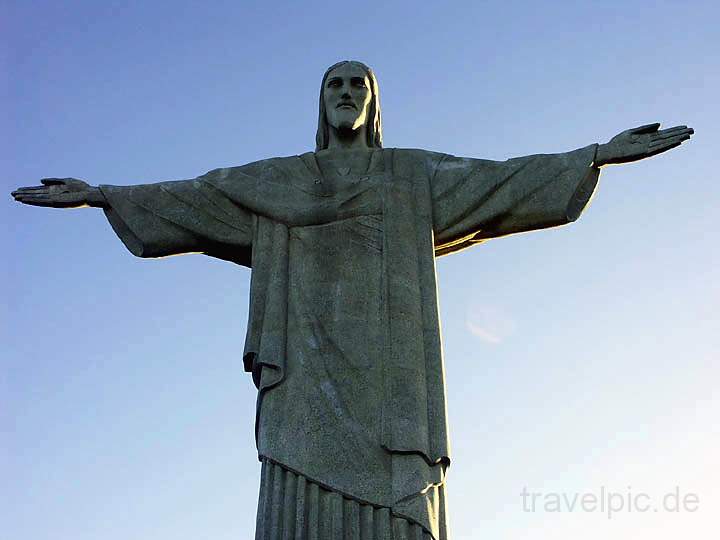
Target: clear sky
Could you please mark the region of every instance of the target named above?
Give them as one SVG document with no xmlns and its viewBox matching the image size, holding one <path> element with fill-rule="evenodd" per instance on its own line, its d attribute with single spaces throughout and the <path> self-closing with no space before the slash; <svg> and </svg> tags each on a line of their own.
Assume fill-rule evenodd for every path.
<svg viewBox="0 0 720 540">
<path fill-rule="evenodd" d="M 125 2 L 119 1 L 2 1 L 0 20 L 0 124 L 2 252 L 2 370 L 0 378 L 0 537 L 10 540 L 251 539 L 260 477 L 253 437 L 255 390 L 241 363 L 248 302 L 249 270 L 199 255 L 144 261 L 128 254 L 97 209 L 65 211 L 21 206 L 10 199 L 9 190 L 49 176 L 74 176 L 93 183 L 128 184 L 194 177 L 212 169 L 313 149 L 319 85 L 324 68 L 341 59 L 356 58 L 374 67 L 380 83 L 386 147 L 413 147 L 491 159 L 564 151 L 606 140 L 621 130 L 654 121 L 694 126 L 697 134 L 689 144 L 648 161 L 605 170 L 590 209 L 572 226 L 497 240 L 438 261 L 453 460 L 448 481 L 452 539 L 717 539 L 720 508 L 720 383 L 719 182 L 720 9 L 715 1 L 492 2 Z M 607 492 L 646 493 L 657 504 L 674 489 L 700 498 L 697 512 L 626 512 L 545 511 L 548 496 Z M 542 494 L 533 513 L 523 510 L 522 488 Z"/>
</svg>

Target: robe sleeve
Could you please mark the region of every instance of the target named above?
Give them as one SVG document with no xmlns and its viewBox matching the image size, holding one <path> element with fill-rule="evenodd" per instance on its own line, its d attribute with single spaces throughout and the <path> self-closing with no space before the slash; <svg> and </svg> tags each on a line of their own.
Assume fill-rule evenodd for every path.
<svg viewBox="0 0 720 540">
<path fill-rule="evenodd" d="M 593 163 L 597 145 L 590 146 L 567 153 L 521 157 L 501 162 L 441 155 L 437 159 L 431 182 L 431 191 L 433 210 L 433 224 L 436 255 L 448 254 L 492 238 L 510 234 L 563 225 L 576 220 L 589 201 L 597 185 L 599 170 Z"/>
<path fill-rule="evenodd" d="M 255 217 L 249 210 L 235 203 L 203 177 L 191 180 L 174 181 L 143 185 L 123 186 L 103 185 L 99 186 L 109 206 L 104 212 L 115 232 L 130 252 L 139 257 L 160 257 L 188 253 L 202 253 L 250 267 L 251 247 Z"/>
</svg>

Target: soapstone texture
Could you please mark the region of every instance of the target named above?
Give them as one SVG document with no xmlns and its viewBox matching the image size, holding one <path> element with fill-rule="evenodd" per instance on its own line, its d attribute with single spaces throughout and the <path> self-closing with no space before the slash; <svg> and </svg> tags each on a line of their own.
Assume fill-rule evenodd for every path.
<svg viewBox="0 0 720 540">
<path fill-rule="evenodd" d="M 250 314 L 244 360 L 259 391 L 256 432 L 259 456 L 355 500 L 382 507 L 421 525 L 436 538 L 445 538 L 433 487 L 442 486 L 450 459 L 436 291 L 434 258 L 503 235 L 564 224 L 576 219 L 592 193 L 600 171 L 592 166 L 596 144 L 569 153 L 525 157 L 502 162 L 457 157 L 420 150 L 371 149 L 367 171 L 328 177 L 315 153 L 265 160 L 245 166 L 215 170 L 197 179 L 136 186 L 99 186 L 108 203 L 106 215 L 119 237 L 134 255 L 149 258 L 197 251 L 252 267 Z"/>
<path fill-rule="evenodd" d="M 243 364 L 258 390 L 255 433 L 262 470 L 256 540 L 415 539 L 448 540 L 445 486 L 450 456 L 435 277 L 435 259 L 501 236 L 567 224 L 577 219 L 594 192 L 602 165 L 635 161 L 669 150 L 691 137 L 693 129 L 682 126 L 661 130 L 655 123 L 624 131 L 603 145 L 594 144 L 566 153 L 527 156 L 500 162 L 412 149 L 383 149 L 378 84 L 371 70 L 359 62 L 342 62 L 330 67 L 322 79 L 315 152 L 263 160 L 243 166 L 217 169 L 195 179 L 131 186 L 91 186 L 78 179 L 45 179 L 42 186 L 20 188 L 12 194 L 20 203 L 54 207 L 102 207 L 113 229 L 131 253 L 142 258 L 199 252 L 251 268 L 250 305 Z"/>
</svg>

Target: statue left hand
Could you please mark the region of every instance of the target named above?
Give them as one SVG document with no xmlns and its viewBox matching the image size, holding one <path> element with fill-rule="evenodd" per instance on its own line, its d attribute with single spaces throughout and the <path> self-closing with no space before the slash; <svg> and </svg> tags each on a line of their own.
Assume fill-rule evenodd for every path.
<svg viewBox="0 0 720 540">
<path fill-rule="evenodd" d="M 594 164 L 598 167 L 605 165 L 627 163 L 647 158 L 666 151 L 678 146 L 684 141 L 689 139 L 694 132 L 692 128 L 685 126 L 678 126 L 658 131 L 660 123 L 653 123 L 624 131 L 611 139 L 608 143 L 599 145 Z"/>
</svg>

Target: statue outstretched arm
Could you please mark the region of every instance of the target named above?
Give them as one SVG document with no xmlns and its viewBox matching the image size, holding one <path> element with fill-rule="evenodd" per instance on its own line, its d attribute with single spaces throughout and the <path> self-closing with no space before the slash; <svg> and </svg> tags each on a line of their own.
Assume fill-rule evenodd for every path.
<svg viewBox="0 0 720 540">
<path fill-rule="evenodd" d="M 435 248 L 437 255 L 448 254 L 496 237 L 562 225 L 576 220 L 590 200 L 598 181 L 600 169 L 594 165 L 598 145 L 594 144 L 566 153 L 532 155 L 501 161 L 457 157 L 448 155 L 443 156 L 436 167 L 431 183 Z"/>
<path fill-rule="evenodd" d="M 607 165 L 632 162 L 656 155 L 676 147 L 691 137 L 694 131 L 686 126 L 678 126 L 663 130 L 658 129 L 660 124 L 654 123 L 623 131 L 605 144 L 595 144 L 570 152 L 519 157 L 502 162 L 442 155 L 436 162 L 431 183 L 436 254 L 441 255 L 457 251 L 492 238 L 566 224 L 576 220 L 589 202 L 596 186 L 601 168 Z"/>
<path fill-rule="evenodd" d="M 246 208 L 233 202 L 224 194 L 202 178 L 128 186 L 91 186 L 84 181 L 72 178 L 59 179 L 55 178 L 43 179 L 40 186 L 24 187 L 11 193 L 18 202 L 29 205 L 59 208 L 101 207 L 114 231 L 132 254 L 141 257 L 158 257 L 188 253 L 202 253 L 249 266 L 255 215 Z"/>
</svg>

